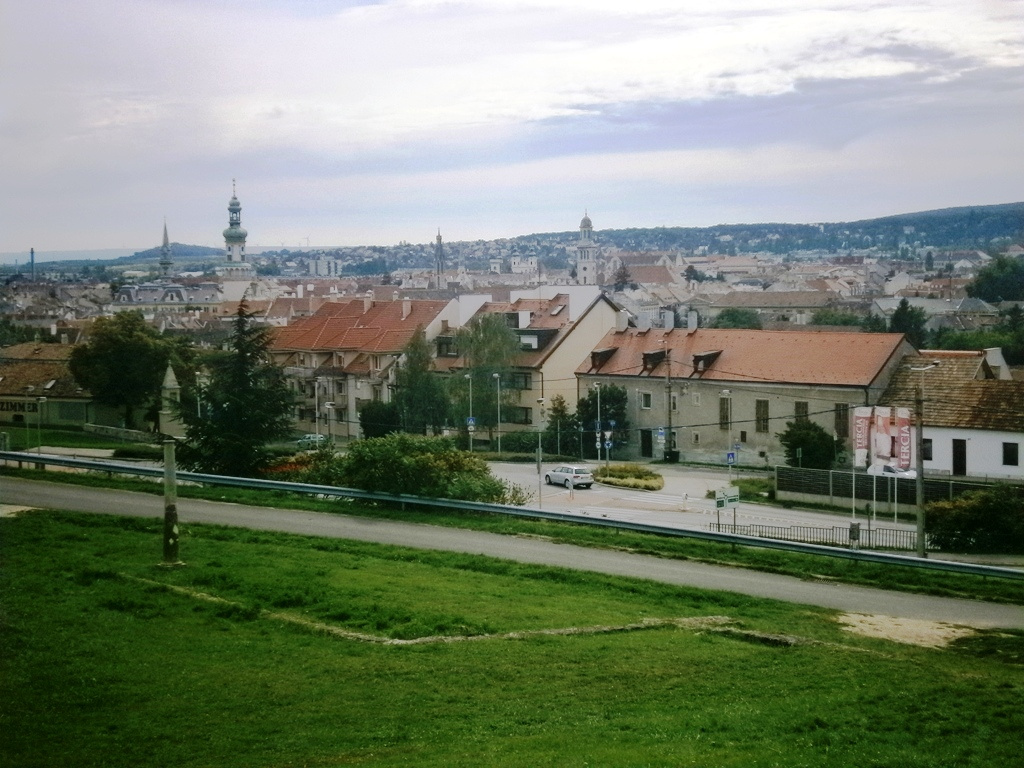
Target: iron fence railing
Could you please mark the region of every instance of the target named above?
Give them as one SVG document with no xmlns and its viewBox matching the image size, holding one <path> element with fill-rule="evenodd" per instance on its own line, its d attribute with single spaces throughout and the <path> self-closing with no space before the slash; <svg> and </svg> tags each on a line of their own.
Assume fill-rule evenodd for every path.
<svg viewBox="0 0 1024 768">
<path fill-rule="evenodd" d="M 837 547 L 855 546 L 880 550 L 897 550 L 914 551 L 916 547 L 916 532 L 911 530 L 870 527 L 859 525 L 855 528 L 848 526 L 821 527 L 817 526 L 795 526 L 739 525 L 711 523 L 706 526 L 707 530 L 745 535 L 754 537 L 796 542 L 802 542 Z"/>
</svg>

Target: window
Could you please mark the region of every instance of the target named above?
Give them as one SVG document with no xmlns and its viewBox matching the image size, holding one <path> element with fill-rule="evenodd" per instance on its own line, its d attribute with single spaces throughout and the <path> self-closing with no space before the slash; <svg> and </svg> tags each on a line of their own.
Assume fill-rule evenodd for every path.
<svg viewBox="0 0 1024 768">
<path fill-rule="evenodd" d="M 671 404 L 670 406 L 672 411 L 677 411 L 678 409 L 677 395 L 673 392 L 670 397 Z"/>
<path fill-rule="evenodd" d="M 700 436 L 698 432 L 692 432 L 692 444 L 695 445 L 699 445 L 700 441 Z"/>
<path fill-rule="evenodd" d="M 933 447 L 932 449 L 933 444 L 932 440 L 927 438 L 923 438 L 922 443 L 922 456 L 923 460 L 929 461 L 933 459 L 932 453 Z"/>
<path fill-rule="evenodd" d="M 522 390 L 526 390 L 531 389 L 532 383 L 531 373 L 527 372 L 514 372 L 509 375 L 507 384 L 510 388 Z"/>
<path fill-rule="evenodd" d="M 721 429 L 726 430 L 731 429 L 731 399 L 728 397 L 720 397 L 719 404 L 719 425 Z"/>
<path fill-rule="evenodd" d="M 739 438 L 741 443 L 746 443 L 747 441 L 747 433 L 745 430 L 741 430 L 740 433 L 740 438 Z"/>
<path fill-rule="evenodd" d="M 1018 443 L 1012 442 L 1004 442 L 1002 445 L 1003 459 L 1002 464 L 1005 466 L 1019 466 L 1019 447 Z"/>
<path fill-rule="evenodd" d="M 797 401 L 794 403 L 795 413 L 795 420 L 798 422 L 804 422 L 808 421 L 808 403 L 805 401 Z"/>
<path fill-rule="evenodd" d="M 695 407 L 699 407 L 701 403 L 700 392 L 695 390 L 692 394 L 692 405 Z"/>
<path fill-rule="evenodd" d="M 834 430 L 837 438 L 841 439 L 845 439 L 849 437 L 849 426 L 850 422 L 849 405 L 845 403 L 836 403 L 834 407 Z"/>
<path fill-rule="evenodd" d="M 514 406 L 512 407 L 506 407 L 502 408 L 502 420 L 506 423 L 527 425 L 532 424 L 532 408 L 526 407 Z"/>
<path fill-rule="evenodd" d="M 652 394 L 649 392 L 641 392 L 639 397 L 640 401 L 640 407 L 643 409 L 651 409 L 652 405 Z"/>
<path fill-rule="evenodd" d="M 769 430 L 769 400 L 759 399 L 755 401 L 755 430 L 759 433 L 767 433 Z"/>
</svg>

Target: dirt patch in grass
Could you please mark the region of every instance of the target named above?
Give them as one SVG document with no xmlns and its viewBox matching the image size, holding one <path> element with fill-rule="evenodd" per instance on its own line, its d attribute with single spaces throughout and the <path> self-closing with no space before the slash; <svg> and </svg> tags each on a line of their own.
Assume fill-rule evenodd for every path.
<svg viewBox="0 0 1024 768">
<path fill-rule="evenodd" d="M 902 643 L 935 648 L 942 648 L 959 639 L 973 635 L 977 631 L 969 627 L 928 620 L 901 618 L 883 615 L 871 615 L 847 613 L 840 616 L 839 620 L 845 630 L 866 636 L 886 639 Z"/>
<path fill-rule="evenodd" d="M 34 507 L 14 505 L 4 504 L 0 504 L 0 517 L 16 517 L 21 513 L 35 509 Z"/>
</svg>

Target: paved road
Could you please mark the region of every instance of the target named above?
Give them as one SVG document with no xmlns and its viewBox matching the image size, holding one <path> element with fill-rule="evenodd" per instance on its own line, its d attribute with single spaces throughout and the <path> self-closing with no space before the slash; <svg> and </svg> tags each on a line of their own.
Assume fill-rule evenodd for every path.
<svg viewBox="0 0 1024 768">
<path fill-rule="evenodd" d="M 996 627 L 1024 629 L 1024 611 L 1022 607 L 900 593 L 862 587 L 812 582 L 774 574 L 553 543 L 535 539 L 408 523 L 186 499 L 179 499 L 178 510 L 180 522 L 211 523 L 240 527 L 483 555 L 525 562 L 648 579 L 671 584 L 728 591 L 851 612 L 947 622 L 983 628 Z M 164 504 L 160 496 L 0 477 L 0 499 L 5 504 L 63 509 L 105 514 L 161 518 Z"/>
</svg>

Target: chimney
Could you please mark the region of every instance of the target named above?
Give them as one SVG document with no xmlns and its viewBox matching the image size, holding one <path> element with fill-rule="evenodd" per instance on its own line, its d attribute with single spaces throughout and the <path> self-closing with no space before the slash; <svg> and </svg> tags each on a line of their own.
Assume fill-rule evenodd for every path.
<svg viewBox="0 0 1024 768">
<path fill-rule="evenodd" d="M 370 311 L 373 306 L 373 295 L 372 291 L 368 291 L 364 297 L 363 302 L 363 310 L 364 314 Z"/>
<path fill-rule="evenodd" d="M 399 298 L 399 293 L 397 290 L 393 292 L 392 297 L 392 301 L 398 302 Z"/>
<path fill-rule="evenodd" d="M 687 314 L 687 328 L 690 333 L 694 332 L 698 327 L 698 313 L 694 310 L 690 310 Z"/>
<path fill-rule="evenodd" d="M 619 310 L 616 314 L 616 332 L 625 332 L 628 326 L 628 312 L 625 310 Z"/>
<path fill-rule="evenodd" d="M 668 330 L 675 328 L 675 314 L 672 308 L 663 308 L 662 313 L 662 323 L 664 328 Z"/>
<path fill-rule="evenodd" d="M 304 285 L 300 283 L 296 285 L 296 298 L 301 300 L 304 296 Z"/>
<path fill-rule="evenodd" d="M 67 333 L 62 333 L 60 337 L 60 344 L 63 345 L 67 345 L 69 342 L 69 337 Z"/>
<path fill-rule="evenodd" d="M 404 320 L 408 318 L 411 313 L 412 308 L 410 299 L 407 297 L 403 299 L 402 306 L 402 319 Z M 397 292 L 396 295 L 397 298 Z"/>
</svg>

